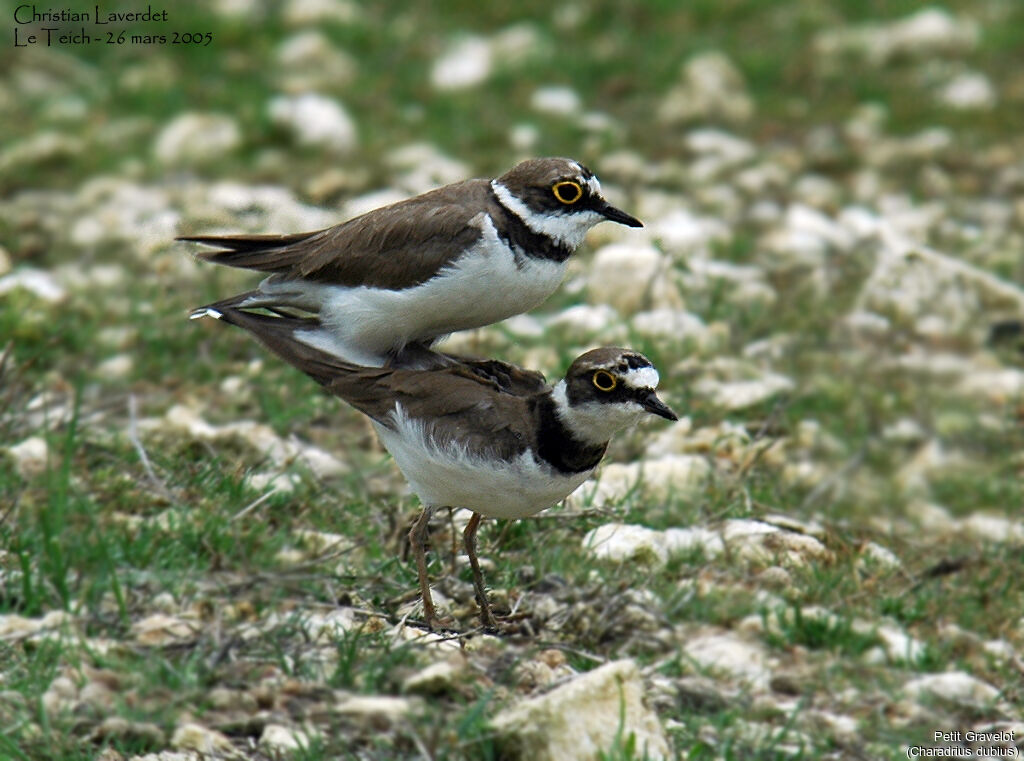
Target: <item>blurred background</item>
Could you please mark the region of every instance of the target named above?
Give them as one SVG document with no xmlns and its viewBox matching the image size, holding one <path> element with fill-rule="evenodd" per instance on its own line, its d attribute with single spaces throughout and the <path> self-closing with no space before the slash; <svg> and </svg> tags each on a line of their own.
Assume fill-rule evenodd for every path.
<svg viewBox="0 0 1024 761">
<path fill-rule="evenodd" d="M 167 5 L 167 22 L 18 24 L 9 1 L 0 3 L 0 170 L 0 446 L 0 686 L 11 699 L 0 711 L 0 748 L 33 759 L 48 725 L 63 758 L 192 746 L 173 740 L 186 712 L 243 744 L 196 695 L 249 675 L 209 659 L 225 645 L 205 625 L 258 628 L 243 654 L 299 680 L 370 693 L 396 693 L 416 660 L 375 631 L 308 671 L 293 616 L 341 604 L 390 616 L 415 578 L 398 560 L 397 538 L 416 505 L 362 420 L 239 334 L 184 319 L 188 309 L 252 286 L 258 277 L 197 263 L 175 234 L 309 231 L 452 181 L 500 174 L 524 157 L 565 154 L 596 171 L 611 201 L 646 221 L 644 230 L 597 226 L 560 291 L 535 313 L 448 339 L 447 349 L 519 362 L 556 378 L 583 348 L 624 343 L 647 353 L 662 371 L 663 396 L 686 419 L 628 434 L 614 443 L 604 478 L 570 501 L 578 521 L 528 521 L 483 531 L 499 593 L 549 594 L 522 567 L 569 581 L 553 598 L 568 616 L 545 636 L 604 659 L 633 654 L 670 684 L 655 706 L 676 750 L 700 759 L 733 742 L 745 758 L 902 758 L 900 747 L 940 727 L 1020 726 L 1024 475 L 1024 5 L 1016 1 L 726 0 L 518 3 L 223 0 Z M 412 722 L 421 729 L 438 720 L 459 749 L 435 738 L 428 757 L 477 758 L 494 751 L 484 720 L 519 682 L 490 674 L 498 688 L 458 690 Z M 767 665 L 755 676 L 725 669 L 700 711 L 687 702 L 686 680 L 717 664 L 684 643 L 743 634 L 758 650 L 736 657 Z M 645 528 L 638 545 L 600 552 L 583 535 L 619 522 Z M 120 677 L 107 704 L 80 697 L 91 667 L 142 674 L 135 683 Z M 626 600 L 648 618 L 590 616 L 584 605 L 640 587 L 652 596 Z M 695 541 L 667 550 L 665 530 L 736 528 L 723 547 Z M 92 43 L 13 46 L 45 26 L 87 31 Z M 368 753 L 406 753 L 417 730 L 392 730 L 360 744 Z M 771 552 L 743 533 L 744 522 L 774 517 Z M 152 724 L 153 730 L 100 731 L 110 714 Z M 376 666 L 371 676 L 344 670 L 344 651 Z M 952 671 L 964 677 L 954 685 L 913 681 Z M 95 3 L 35 9 L 95 13 Z M 779 729 L 805 734 L 779 752 Z M 762 706 L 748 717 L 733 688 Z M 340 563 L 323 536 L 351 547 Z M 146 11 L 144 5 L 101 5 L 100 11 Z M 187 642 L 195 658 L 165 648 Z"/>
</svg>

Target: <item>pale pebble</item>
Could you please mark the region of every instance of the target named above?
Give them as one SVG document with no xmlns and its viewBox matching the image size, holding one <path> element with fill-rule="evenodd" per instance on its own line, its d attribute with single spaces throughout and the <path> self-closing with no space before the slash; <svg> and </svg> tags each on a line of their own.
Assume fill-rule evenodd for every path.
<svg viewBox="0 0 1024 761">
<path fill-rule="evenodd" d="M 435 62 L 430 73 L 431 82 L 435 89 L 443 91 L 450 91 L 466 89 L 479 85 L 489 77 L 493 66 L 491 45 L 485 38 L 470 36 L 456 41 Z"/>
<path fill-rule="evenodd" d="M 242 144 L 242 134 L 235 120 L 224 114 L 187 112 L 174 118 L 158 133 L 153 149 L 156 157 L 163 165 L 196 164 L 210 163 L 237 149 Z"/>
<path fill-rule="evenodd" d="M 670 758 L 669 747 L 657 715 L 645 705 L 645 689 L 637 665 L 630 660 L 612 662 L 580 675 L 545 694 L 520 701 L 498 713 L 490 722 L 507 757 L 524 761 L 573 761 L 594 758 L 614 745 L 617 737 L 628 736 L 645 758 L 655 761 Z"/>
<path fill-rule="evenodd" d="M 21 477 L 27 479 L 35 477 L 47 471 L 49 460 L 49 448 L 45 438 L 34 436 L 24 440 L 17 444 L 7 448 L 7 453 L 14 461 L 15 468 Z"/>
<path fill-rule="evenodd" d="M 353 120 L 338 101 L 313 93 L 306 93 L 295 96 L 279 96 L 271 99 L 266 109 L 272 122 L 290 131 L 300 145 L 311 146 L 338 154 L 348 153 L 356 147 L 357 141 L 356 128 Z"/>
</svg>

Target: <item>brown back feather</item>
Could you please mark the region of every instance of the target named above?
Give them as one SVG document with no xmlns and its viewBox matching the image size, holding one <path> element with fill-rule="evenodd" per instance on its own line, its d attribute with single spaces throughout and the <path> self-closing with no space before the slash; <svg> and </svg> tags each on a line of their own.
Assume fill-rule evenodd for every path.
<svg viewBox="0 0 1024 761">
<path fill-rule="evenodd" d="M 247 331 L 274 353 L 321 384 L 329 391 L 382 425 L 393 427 L 391 414 L 399 403 L 410 418 L 423 421 L 429 435 L 440 444 L 456 443 L 506 458 L 514 457 L 527 446 L 535 446 L 533 411 L 528 401 L 534 392 L 519 395 L 500 391 L 495 381 L 479 376 L 471 367 L 459 364 L 435 370 L 411 370 L 388 368 L 370 368 L 353 365 L 295 339 L 294 331 L 314 328 L 319 324 L 315 318 L 282 317 L 249 312 L 235 308 L 223 308 L 220 319 Z"/>
<path fill-rule="evenodd" d="M 179 239 L 222 246 L 224 250 L 199 255 L 204 259 L 219 264 L 274 273 L 281 279 L 301 278 L 323 283 L 347 286 L 395 287 L 400 284 L 409 287 L 426 281 L 480 238 L 481 230 L 469 222 L 480 211 L 495 203 L 488 181 L 478 179 L 447 186 L 365 214 L 343 223 L 320 231 L 290 235 L 190 236 Z"/>
</svg>

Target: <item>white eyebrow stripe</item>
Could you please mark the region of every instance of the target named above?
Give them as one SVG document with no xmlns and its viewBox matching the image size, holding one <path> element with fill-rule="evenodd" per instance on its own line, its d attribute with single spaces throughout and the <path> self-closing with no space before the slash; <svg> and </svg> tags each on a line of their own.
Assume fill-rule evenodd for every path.
<svg viewBox="0 0 1024 761">
<path fill-rule="evenodd" d="M 592 196 L 601 196 L 601 186 L 596 176 L 591 176 L 586 182 Z"/>
<path fill-rule="evenodd" d="M 656 389 L 661 378 L 658 373 L 653 367 L 642 367 L 628 370 L 622 377 L 624 384 L 630 388 L 639 389 Z"/>
</svg>

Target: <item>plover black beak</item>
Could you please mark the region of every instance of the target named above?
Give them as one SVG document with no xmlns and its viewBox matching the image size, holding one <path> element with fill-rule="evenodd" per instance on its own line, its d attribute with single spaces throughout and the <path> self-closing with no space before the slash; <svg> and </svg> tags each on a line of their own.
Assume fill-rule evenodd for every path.
<svg viewBox="0 0 1024 761">
<path fill-rule="evenodd" d="M 656 394 L 653 390 L 639 402 L 646 411 L 672 421 L 678 420 L 677 414 L 663 402 Z"/>
<path fill-rule="evenodd" d="M 603 199 L 599 199 L 594 210 L 601 214 L 609 220 L 631 227 L 643 227 L 643 223 L 638 219 L 627 213 L 613 206 Z"/>
</svg>

